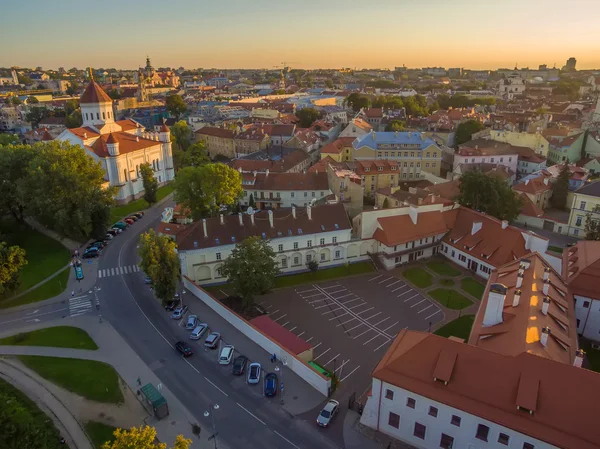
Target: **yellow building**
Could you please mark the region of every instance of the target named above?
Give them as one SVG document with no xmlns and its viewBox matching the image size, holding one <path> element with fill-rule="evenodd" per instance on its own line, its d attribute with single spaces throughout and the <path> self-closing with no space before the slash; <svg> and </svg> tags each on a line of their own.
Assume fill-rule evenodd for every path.
<svg viewBox="0 0 600 449">
<path fill-rule="evenodd" d="M 353 161 L 353 148 L 352 144 L 356 137 L 341 137 L 336 140 L 328 144 L 322 148 L 320 152 L 322 160 L 328 156 L 335 161 L 338 162 Z"/>
<path fill-rule="evenodd" d="M 495 141 L 507 143 L 514 146 L 526 147 L 532 149 L 538 154 L 547 157 L 549 146 L 549 142 L 542 134 L 536 133 L 529 133 L 500 130 L 490 130 L 490 138 Z"/>
<path fill-rule="evenodd" d="M 205 127 L 196 131 L 195 134 L 196 141 L 204 142 L 206 148 L 209 156 L 214 159 L 218 155 L 222 155 L 231 158 L 236 158 L 236 148 L 234 140 L 236 136 L 234 132 L 228 129 L 213 127 Z"/>
<path fill-rule="evenodd" d="M 575 191 L 569 218 L 569 234 L 576 237 L 585 238 L 585 226 L 587 219 L 587 214 L 590 213 L 593 220 L 600 220 L 600 180 L 592 183 L 586 184 Z"/>
</svg>

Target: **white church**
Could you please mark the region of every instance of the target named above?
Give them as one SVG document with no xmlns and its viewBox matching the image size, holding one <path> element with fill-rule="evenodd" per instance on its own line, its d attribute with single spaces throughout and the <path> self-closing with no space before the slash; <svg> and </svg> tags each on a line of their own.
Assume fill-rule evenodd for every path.
<svg viewBox="0 0 600 449">
<path fill-rule="evenodd" d="M 174 173 L 170 132 L 164 123 L 159 132 L 146 132 L 143 126 L 131 119 L 114 121 L 113 101 L 99 85 L 92 79 L 80 99 L 80 105 L 83 122 L 80 128 L 65 129 L 56 139 L 66 141 L 83 147 L 90 156 L 101 163 L 105 171 L 105 179 L 110 185 L 120 187 L 115 199 L 118 204 L 123 204 L 142 196 L 144 192 L 141 174 L 139 169 L 141 164 L 148 163 L 153 167 L 155 176 L 160 186 L 174 179 Z"/>
</svg>

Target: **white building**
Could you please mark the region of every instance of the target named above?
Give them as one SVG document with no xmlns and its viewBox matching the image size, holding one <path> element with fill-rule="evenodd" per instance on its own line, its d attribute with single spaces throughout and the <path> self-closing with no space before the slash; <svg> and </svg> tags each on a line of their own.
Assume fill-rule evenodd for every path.
<svg viewBox="0 0 600 449">
<path fill-rule="evenodd" d="M 93 159 L 100 162 L 106 173 L 106 180 L 113 186 L 119 187 L 116 199 L 117 203 L 125 203 L 142 196 L 144 192 L 142 180 L 139 169 L 140 165 L 147 163 L 151 165 L 159 185 L 167 183 L 174 178 L 170 131 L 164 123 L 159 132 L 146 132 L 140 124 L 132 120 L 115 121 L 111 99 L 93 79 L 86 88 L 80 100 L 81 111 L 83 122 L 82 127 L 64 130 L 56 139 L 82 146 Z"/>
<path fill-rule="evenodd" d="M 523 94 L 526 88 L 525 82 L 523 78 L 518 74 L 512 74 L 500 80 L 498 88 L 499 94 L 502 98 L 508 100 L 512 100 L 515 96 L 519 96 Z"/>
</svg>

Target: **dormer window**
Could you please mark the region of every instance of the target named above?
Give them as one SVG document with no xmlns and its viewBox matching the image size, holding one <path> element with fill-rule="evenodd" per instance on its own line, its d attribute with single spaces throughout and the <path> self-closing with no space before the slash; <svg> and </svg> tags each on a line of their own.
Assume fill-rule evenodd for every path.
<svg viewBox="0 0 600 449">
<path fill-rule="evenodd" d="M 398 168 L 396 166 L 392 166 L 391 168 L 392 170 L 396 170 Z"/>
<path fill-rule="evenodd" d="M 378 167 L 378 171 L 383 171 L 383 167 Z"/>
<path fill-rule="evenodd" d="M 365 172 L 369 172 L 370 170 L 370 168 L 365 168 Z"/>
</svg>

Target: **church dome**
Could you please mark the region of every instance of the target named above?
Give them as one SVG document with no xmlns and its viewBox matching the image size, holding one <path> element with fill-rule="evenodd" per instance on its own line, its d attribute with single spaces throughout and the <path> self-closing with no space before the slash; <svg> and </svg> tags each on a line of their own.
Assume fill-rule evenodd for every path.
<svg viewBox="0 0 600 449">
<path fill-rule="evenodd" d="M 106 93 L 93 79 L 88 85 L 80 99 L 80 104 L 107 103 L 112 103 L 113 100 Z"/>
</svg>

